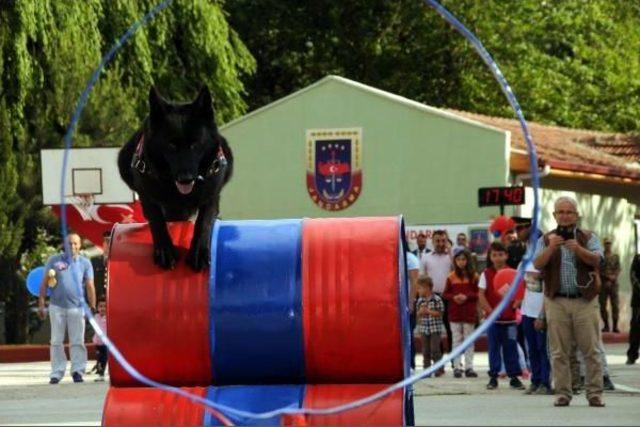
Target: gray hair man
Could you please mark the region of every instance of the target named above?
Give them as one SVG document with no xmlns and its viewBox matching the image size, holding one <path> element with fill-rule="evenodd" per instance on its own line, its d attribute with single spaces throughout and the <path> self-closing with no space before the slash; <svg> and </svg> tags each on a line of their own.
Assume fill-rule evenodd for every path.
<svg viewBox="0 0 640 427">
<path fill-rule="evenodd" d="M 594 233 L 577 227 L 579 216 L 577 201 L 569 197 L 560 197 L 555 201 L 553 214 L 558 228 L 545 234 L 538 240 L 534 257 L 534 266 L 541 272 L 544 282 L 545 306 L 553 378 L 556 397 L 554 406 L 568 406 L 572 396 L 572 388 L 570 364 L 573 342 L 577 345 L 584 357 L 586 367 L 585 388 L 589 405 L 593 407 L 602 407 L 603 377 L 603 369 L 600 358 L 599 347 L 600 336 L 598 295 L 600 287 L 600 279 L 598 271 L 603 255 L 599 239 Z"/>
</svg>

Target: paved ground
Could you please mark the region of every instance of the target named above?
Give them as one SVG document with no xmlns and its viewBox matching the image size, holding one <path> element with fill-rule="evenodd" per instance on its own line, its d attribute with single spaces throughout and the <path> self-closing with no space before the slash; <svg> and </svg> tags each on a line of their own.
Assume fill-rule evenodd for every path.
<svg viewBox="0 0 640 427">
<path fill-rule="evenodd" d="M 476 353 L 476 364 L 480 377 L 476 379 L 454 379 L 449 369 L 444 377 L 425 379 L 416 385 L 415 412 L 418 425 L 620 425 L 640 425 L 640 364 L 630 366 L 624 365 L 626 344 L 611 344 L 606 346 L 612 378 L 618 390 L 605 393 L 606 408 L 589 408 L 583 394 L 576 396 L 569 408 L 553 408 L 551 396 L 524 396 L 522 392 L 509 389 L 507 380 L 501 380 L 499 388 L 493 391 L 485 390 L 487 358 L 486 353 Z M 0 425 L 100 425 L 102 407 L 108 384 L 93 382 L 94 376 L 87 376 L 84 384 L 73 384 L 68 376 L 57 386 L 48 385 L 48 363 L 36 362 L 17 364 L 0 364 Z"/>
<path fill-rule="evenodd" d="M 509 389 L 508 379 L 500 380 L 498 390 L 486 390 L 488 361 L 486 353 L 478 353 L 475 358 L 479 379 L 455 379 L 449 369 L 444 377 L 424 379 L 415 386 L 415 408 L 417 425 L 509 425 L 518 426 L 527 425 L 552 426 L 561 425 L 566 426 L 595 425 L 640 426 L 640 365 L 625 365 L 627 345 L 623 344 L 607 344 L 606 349 L 611 378 L 616 386 L 616 391 L 605 392 L 606 408 L 590 408 L 583 393 L 574 397 L 569 408 L 553 408 L 553 396 L 524 395 L 522 391 Z M 527 386 L 529 381 L 523 381 Z"/>
</svg>

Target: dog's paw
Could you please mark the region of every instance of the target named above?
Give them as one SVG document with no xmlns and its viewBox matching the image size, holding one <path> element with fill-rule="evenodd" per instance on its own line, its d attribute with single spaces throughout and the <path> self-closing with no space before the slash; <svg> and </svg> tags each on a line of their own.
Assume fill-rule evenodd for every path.
<svg viewBox="0 0 640 427">
<path fill-rule="evenodd" d="M 209 267 L 210 265 L 210 250 L 208 245 L 201 244 L 191 245 L 186 260 L 187 264 L 195 271 L 200 271 Z"/>
<path fill-rule="evenodd" d="M 171 242 L 166 244 L 162 244 L 154 245 L 154 251 L 153 256 L 155 264 L 166 270 L 173 269 L 175 265 L 178 258 L 178 252 L 175 248 Z"/>
</svg>

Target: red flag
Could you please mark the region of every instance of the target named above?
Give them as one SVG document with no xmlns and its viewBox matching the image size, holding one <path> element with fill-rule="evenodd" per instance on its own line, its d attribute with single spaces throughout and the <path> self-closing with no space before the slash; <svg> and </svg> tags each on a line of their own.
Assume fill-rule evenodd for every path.
<svg viewBox="0 0 640 427">
<path fill-rule="evenodd" d="M 97 246 L 102 248 L 103 242 L 103 234 L 111 230 L 115 223 L 138 223 L 147 222 L 143 214 L 140 200 L 133 203 L 127 204 L 110 204 L 98 205 L 92 204 L 88 206 L 73 204 L 66 204 L 67 219 L 68 227 L 78 233 L 81 237 L 89 240 Z M 52 208 L 55 214 L 60 218 L 61 210 L 60 205 L 54 205 Z"/>
</svg>

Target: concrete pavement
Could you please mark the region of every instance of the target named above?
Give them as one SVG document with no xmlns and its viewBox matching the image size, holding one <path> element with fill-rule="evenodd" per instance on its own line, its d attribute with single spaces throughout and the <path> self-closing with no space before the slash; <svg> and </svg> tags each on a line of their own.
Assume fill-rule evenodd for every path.
<svg viewBox="0 0 640 427">
<path fill-rule="evenodd" d="M 455 379 L 449 369 L 444 377 L 424 379 L 415 386 L 416 425 L 640 425 L 640 364 L 625 366 L 626 344 L 606 344 L 606 350 L 612 378 L 618 390 L 605 393 L 606 408 L 589 408 L 583 394 L 575 396 L 569 408 L 554 408 L 552 396 L 525 396 L 523 392 L 509 389 L 507 380 L 501 380 L 499 388 L 492 391 L 486 390 L 487 353 L 476 353 L 476 369 L 480 376 L 475 379 Z M 45 362 L 0 364 L 0 425 L 100 425 L 102 407 L 109 383 L 94 383 L 94 375 L 87 375 L 83 384 L 74 384 L 69 376 L 65 377 L 59 385 L 48 385 L 49 364 Z"/>
<path fill-rule="evenodd" d="M 571 406 L 564 408 L 553 407 L 554 396 L 525 395 L 520 391 L 510 389 L 508 379 L 499 379 L 499 387 L 495 390 L 486 390 L 488 363 L 487 353 L 476 353 L 474 360 L 479 377 L 474 379 L 454 378 L 449 368 L 444 376 L 437 378 L 428 378 L 415 385 L 415 408 L 417 425 L 488 425 L 590 426 L 597 425 L 640 426 L 640 364 L 625 365 L 627 344 L 605 344 L 611 378 L 617 390 L 604 392 L 605 408 L 589 408 L 584 392 L 572 398 Z M 528 387 L 529 381 L 523 381 Z"/>
</svg>

